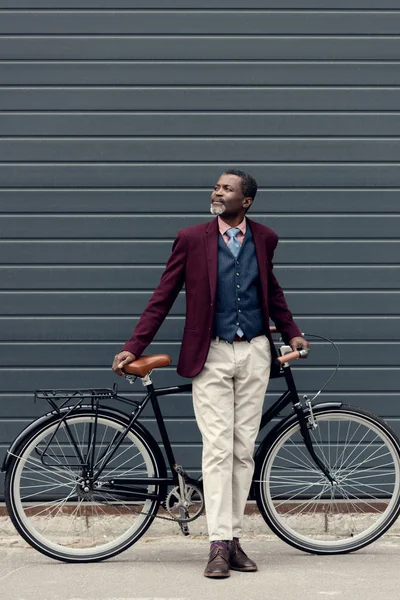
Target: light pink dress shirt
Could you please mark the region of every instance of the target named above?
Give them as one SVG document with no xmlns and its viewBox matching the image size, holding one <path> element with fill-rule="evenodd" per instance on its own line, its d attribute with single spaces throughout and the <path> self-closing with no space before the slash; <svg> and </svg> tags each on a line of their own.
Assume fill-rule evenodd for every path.
<svg viewBox="0 0 400 600">
<path fill-rule="evenodd" d="M 230 237 L 226 235 L 226 231 L 232 227 L 224 222 L 220 216 L 218 216 L 218 220 L 219 230 L 226 244 L 228 244 Z M 242 245 L 246 231 L 246 219 L 245 216 L 239 225 L 235 226 L 241 230 L 237 235 L 236 238 L 240 243 Z"/>
</svg>

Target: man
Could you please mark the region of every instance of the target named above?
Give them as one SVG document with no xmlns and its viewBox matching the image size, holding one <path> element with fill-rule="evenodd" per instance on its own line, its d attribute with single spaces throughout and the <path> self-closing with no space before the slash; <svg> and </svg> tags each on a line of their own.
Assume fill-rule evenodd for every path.
<svg viewBox="0 0 400 600">
<path fill-rule="evenodd" d="M 269 329 L 269 318 L 274 321 L 286 342 L 294 349 L 310 347 L 293 320 L 282 291 L 273 273 L 272 261 L 278 238 L 273 230 L 245 216 L 256 196 L 257 184 L 252 176 L 239 170 L 229 170 L 222 174 L 212 192 L 210 212 L 218 217 L 209 222 L 179 230 L 163 275 L 136 327 L 133 335 L 114 358 L 113 369 L 120 376 L 124 366 L 140 356 L 153 339 L 184 283 L 186 292 L 186 319 L 177 373 L 192 378 L 194 411 L 203 441 L 202 469 L 209 539 L 211 543 L 209 557 L 204 575 L 208 577 L 228 577 L 231 569 L 242 571 L 257 571 L 257 566 L 244 552 L 240 544 L 244 512 L 254 469 L 253 452 L 262 414 L 263 403 L 270 375 L 276 368 L 273 360 L 277 355 Z"/>
</svg>

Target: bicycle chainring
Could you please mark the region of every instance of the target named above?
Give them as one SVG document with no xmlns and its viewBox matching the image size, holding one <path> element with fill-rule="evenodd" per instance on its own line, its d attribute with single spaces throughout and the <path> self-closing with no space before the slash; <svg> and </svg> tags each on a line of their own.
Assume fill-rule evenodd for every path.
<svg viewBox="0 0 400 600">
<path fill-rule="evenodd" d="M 166 511 L 176 520 L 182 522 L 190 522 L 198 518 L 202 514 L 204 507 L 204 499 L 202 490 L 198 487 L 192 484 L 185 484 L 185 498 L 182 499 L 179 485 L 172 489 L 167 496 L 164 503 Z"/>
</svg>

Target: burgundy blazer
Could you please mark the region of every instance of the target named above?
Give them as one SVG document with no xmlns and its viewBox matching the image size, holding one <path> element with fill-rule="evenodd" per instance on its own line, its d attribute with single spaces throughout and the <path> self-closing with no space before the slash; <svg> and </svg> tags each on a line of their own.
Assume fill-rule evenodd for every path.
<svg viewBox="0 0 400 600">
<path fill-rule="evenodd" d="M 124 345 L 122 350 L 130 351 L 138 358 L 152 341 L 171 308 L 179 292 L 185 283 L 186 299 L 186 318 L 181 348 L 176 372 L 183 377 L 193 378 L 202 370 L 208 354 L 212 334 L 217 286 L 218 256 L 218 238 L 219 234 L 218 217 L 211 221 L 179 230 L 172 246 L 172 251 L 160 281 L 139 320 L 132 336 Z M 262 296 L 262 308 L 267 328 L 266 334 L 270 341 L 273 360 L 277 355 L 269 330 L 270 317 L 274 322 L 286 342 L 301 334 L 287 306 L 283 292 L 273 273 L 273 255 L 278 242 L 278 236 L 272 229 L 246 217 L 246 221 L 252 232 L 258 264 Z M 272 360 L 271 376 L 277 375 L 277 367 Z"/>
</svg>

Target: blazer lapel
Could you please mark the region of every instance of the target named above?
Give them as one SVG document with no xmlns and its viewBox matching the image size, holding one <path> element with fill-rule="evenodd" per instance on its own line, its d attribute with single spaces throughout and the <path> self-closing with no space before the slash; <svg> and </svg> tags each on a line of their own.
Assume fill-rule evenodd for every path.
<svg viewBox="0 0 400 600">
<path fill-rule="evenodd" d="M 218 220 L 218 216 L 208 224 L 208 226 L 206 230 L 205 241 L 207 257 L 207 264 L 211 297 L 213 303 L 215 302 L 217 286 L 218 262 L 218 237 L 219 233 Z"/>
</svg>

